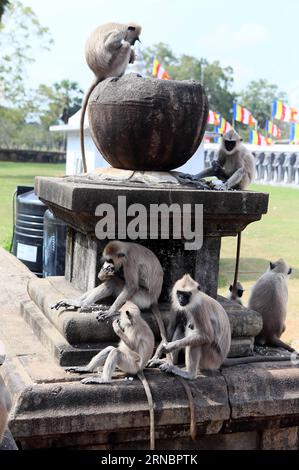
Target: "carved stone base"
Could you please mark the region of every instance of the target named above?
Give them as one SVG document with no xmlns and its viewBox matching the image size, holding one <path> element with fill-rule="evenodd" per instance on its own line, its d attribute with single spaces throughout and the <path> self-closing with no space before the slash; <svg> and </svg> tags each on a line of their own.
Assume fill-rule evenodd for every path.
<svg viewBox="0 0 299 470">
<path fill-rule="evenodd" d="M 118 339 L 112 330 L 112 319 L 102 322 L 97 321 L 95 312 L 83 313 L 72 310 L 52 310 L 49 306 L 64 298 L 76 298 L 82 293 L 62 277 L 49 277 L 45 279 L 33 278 L 28 285 L 28 291 L 32 301 L 21 302 L 21 314 L 25 320 L 29 324 L 40 341 L 51 353 L 59 364 L 64 366 L 87 363 L 95 354 L 108 345 L 117 343 Z M 262 327 L 262 321 L 259 314 L 219 296 L 218 299 L 224 307 L 228 314 L 232 329 L 232 343 L 229 357 L 237 357 L 251 355 L 253 351 L 253 339 L 260 331 Z M 151 311 L 144 311 L 143 316 L 153 331 L 158 342 L 160 338 L 157 323 Z M 161 303 L 160 310 L 166 325 L 172 315 L 169 304 Z"/>
</svg>

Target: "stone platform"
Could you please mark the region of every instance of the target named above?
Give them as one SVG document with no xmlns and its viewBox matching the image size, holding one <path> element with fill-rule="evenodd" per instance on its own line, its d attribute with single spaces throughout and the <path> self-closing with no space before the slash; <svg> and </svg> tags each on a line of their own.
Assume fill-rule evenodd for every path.
<svg viewBox="0 0 299 470">
<path fill-rule="evenodd" d="M 113 331 L 111 318 L 104 322 L 97 322 L 95 313 L 82 313 L 77 311 L 60 309 L 60 311 L 53 310 L 49 307 L 62 298 L 75 298 L 82 293 L 62 277 L 49 277 L 45 279 L 35 278 L 30 280 L 28 284 L 28 292 L 31 300 L 21 302 L 20 312 L 25 321 L 29 324 L 40 341 L 54 357 L 58 363 L 63 366 L 87 363 L 97 352 L 109 345 L 117 343 L 118 339 Z M 254 338 L 262 329 L 262 320 L 259 314 L 219 296 L 218 299 L 228 313 L 231 325 L 233 339 L 229 357 L 236 357 L 252 355 Z M 141 313 L 154 333 L 157 341 L 160 342 L 159 330 L 154 316 L 150 310 Z M 160 304 L 160 310 L 166 326 L 171 315 L 169 303 Z"/>
<path fill-rule="evenodd" d="M 117 380 L 110 385 L 96 386 L 81 384 L 77 375 L 66 373 L 37 339 L 32 330 L 19 314 L 20 301 L 24 303 L 31 301 L 27 291 L 27 281 L 36 279 L 25 266 L 10 254 L 0 248 L 0 280 L 1 286 L 0 315 L 1 323 L 0 338 L 6 345 L 7 358 L 0 370 L 12 397 L 13 405 L 10 417 L 10 429 L 19 447 L 25 449 L 47 448 L 82 449 L 149 449 L 149 421 L 148 406 L 143 388 L 139 380 L 123 381 L 120 374 L 116 375 Z M 212 449 L 298 449 L 299 405 L 299 368 L 287 362 L 263 363 L 226 368 L 214 374 L 200 374 L 197 379 L 190 383 L 195 402 L 198 439 L 193 443 L 189 436 L 189 403 L 181 383 L 174 377 L 164 375 L 158 370 L 147 370 L 146 374 L 152 390 L 155 407 L 157 449 L 201 450 Z"/>
</svg>

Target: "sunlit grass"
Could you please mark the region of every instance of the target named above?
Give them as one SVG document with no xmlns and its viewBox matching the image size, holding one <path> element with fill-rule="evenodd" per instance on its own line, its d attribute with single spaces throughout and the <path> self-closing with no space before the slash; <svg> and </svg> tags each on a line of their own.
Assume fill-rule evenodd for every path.
<svg viewBox="0 0 299 470">
<path fill-rule="evenodd" d="M 7 162 L 0 162 L 0 246 L 9 249 L 12 234 L 13 216 L 13 195 L 18 185 L 33 186 L 35 176 L 57 176 L 65 174 L 65 164 L 31 163 Z"/>
<path fill-rule="evenodd" d="M 274 261 L 281 257 L 285 259 L 293 268 L 293 273 L 289 281 L 289 295 L 287 329 L 283 337 L 288 342 L 295 339 L 299 339 L 299 190 L 290 188 L 257 185 L 253 185 L 250 189 L 261 192 L 267 192 L 270 196 L 268 213 L 259 221 L 248 226 L 242 234 L 242 243 L 239 279 L 245 287 L 244 302 L 247 303 L 250 288 L 259 276 L 264 273 L 270 260 Z M 229 237 L 222 239 L 219 285 L 219 293 L 226 296 L 228 285 L 233 281 L 236 245 L 236 238 Z"/>
</svg>

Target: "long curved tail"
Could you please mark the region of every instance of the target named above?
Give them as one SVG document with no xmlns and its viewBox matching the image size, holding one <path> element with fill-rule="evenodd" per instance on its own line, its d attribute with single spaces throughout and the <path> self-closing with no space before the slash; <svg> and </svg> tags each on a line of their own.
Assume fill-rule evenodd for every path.
<svg viewBox="0 0 299 470">
<path fill-rule="evenodd" d="M 80 137 L 81 157 L 83 166 L 83 170 L 85 174 L 87 171 L 87 165 L 85 152 L 84 133 L 84 123 L 86 111 L 89 99 L 92 92 L 96 86 L 101 80 L 97 79 L 95 79 L 88 90 L 84 98 L 81 110 L 80 123 Z"/>
<path fill-rule="evenodd" d="M 154 409 L 154 405 L 151 390 L 148 383 L 147 379 L 146 379 L 143 371 L 141 371 L 137 374 L 140 381 L 141 381 L 145 391 L 148 402 L 149 407 L 150 423 L 150 450 L 155 450 L 155 422 Z"/>
</svg>

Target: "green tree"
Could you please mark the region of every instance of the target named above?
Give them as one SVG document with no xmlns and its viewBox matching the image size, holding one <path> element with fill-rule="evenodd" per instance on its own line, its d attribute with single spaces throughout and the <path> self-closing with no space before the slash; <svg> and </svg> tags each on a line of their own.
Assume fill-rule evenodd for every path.
<svg viewBox="0 0 299 470">
<path fill-rule="evenodd" d="M 271 117 L 272 104 L 274 99 L 279 99 L 285 102 L 287 101 L 286 93 L 279 90 L 278 86 L 274 84 L 270 84 L 266 79 L 260 79 L 258 80 L 254 80 L 249 83 L 245 90 L 240 93 L 239 103 L 249 109 L 250 111 L 257 120 L 260 128 L 265 128 L 266 124 L 266 119 Z"/>
<path fill-rule="evenodd" d="M 195 57 L 187 55 L 176 57 L 169 45 L 162 43 L 156 45 L 145 49 L 143 58 L 146 65 L 146 71 L 149 76 L 152 74 L 152 65 L 154 56 L 158 59 L 173 79 L 180 80 L 184 80 L 191 79 L 200 81 L 204 85 L 209 101 L 210 109 L 220 113 L 225 119 L 232 120 L 232 104 L 237 95 L 231 90 L 233 83 L 233 69 L 229 67 L 222 68 L 218 60 L 210 63 L 204 58 L 199 59 Z"/>
<path fill-rule="evenodd" d="M 41 84 L 36 92 L 36 96 L 34 101 L 39 112 L 39 118 L 44 128 L 48 128 L 52 125 L 57 124 L 61 121 L 66 124 L 71 116 L 77 112 L 80 108 L 82 103 L 83 93 L 78 83 L 74 81 L 64 80 L 55 83 L 51 86 Z"/>
<path fill-rule="evenodd" d="M 16 1 L 7 3 L 0 28 L 0 40 L 1 44 L 0 55 L 0 102 L 14 106 L 24 103 L 25 91 L 24 80 L 26 76 L 26 68 L 28 64 L 34 61 L 35 51 L 34 44 L 48 50 L 53 41 L 50 36 L 48 28 L 42 26 L 33 10 L 23 5 L 20 1 Z"/>
</svg>

